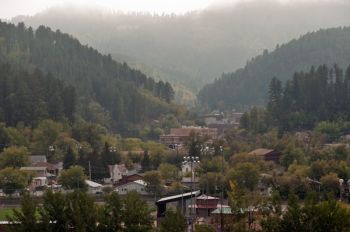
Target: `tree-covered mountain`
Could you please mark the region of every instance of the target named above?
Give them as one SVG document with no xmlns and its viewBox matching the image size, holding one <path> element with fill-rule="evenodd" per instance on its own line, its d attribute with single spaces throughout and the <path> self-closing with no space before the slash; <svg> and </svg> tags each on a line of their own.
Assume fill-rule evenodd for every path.
<svg viewBox="0 0 350 232">
<path fill-rule="evenodd" d="M 336 65 L 332 68 L 328 68 L 325 64 L 317 68 L 312 67 L 309 72 L 299 73 L 295 73 L 292 79 L 287 81 L 283 87 L 281 81 L 276 78 L 272 79 L 269 86 L 269 98 L 267 108 L 271 126 L 277 127 L 284 131 L 303 129 L 312 129 L 318 122 L 327 121 L 349 121 L 350 117 L 350 65 L 345 72 Z"/>
<path fill-rule="evenodd" d="M 345 68 L 349 65 L 350 55 L 350 27 L 343 28 L 337 28 L 321 30 L 307 34 L 301 37 L 281 46 L 277 46 L 275 50 L 270 53 L 267 51 L 249 61 L 244 68 L 238 70 L 232 73 L 223 74 L 222 77 L 214 81 L 214 83 L 208 85 L 203 88 L 198 95 L 199 100 L 203 106 L 207 106 L 210 108 L 216 108 L 227 109 L 238 108 L 245 105 L 262 105 L 266 104 L 269 82 L 275 76 L 283 82 L 292 78 L 294 72 L 304 71 L 308 71 L 311 66 L 317 66 L 325 64 L 329 66 L 337 63 L 341 68 Z"/>
<path fill-rule="evenodd" d="M 52 75 L 72 86 L 76 89 L 77 99 L 77 111 L 75 117 L 99 123 L 110 128 L 118 128 L 120 132 L 125 132 L 133 126 L 142 124 L 158 118 L 162 114 L 172 113 L 176 114 L 178 107 L 172 103 L 174 92 L 170 84 L 162 81 L 157 82 L 139 71 L 131 68 L 125 63 L 121 64 L 115 61 L 108 55 L 102 55 L 91 47 L 81 45 L 79 41 L 71 36 L 58 31 L 54 32 L 48 27 L 41 26 L 35 31 L 21 23 L 17 26 L 0 21 L 0 62 L 10 64 L 15 69 L 23 69 L 30 73 L 36 69 L 40 69 L 45 75 Z M 56 92 L 47 87 L 48 93 L 54 96 Z M 44 87 L 46 83 L 38 81 L 35 85 Z M 29 73 L 27 78 L 32 78 Z M 60 94 L 64 97 L 69 95 Z"/>
<path fill-rule="evenodd" d="M 43 24 L 47 25 L 54 29 L 59 29 L 75 36 L 83 43 L 89 44 L 105 54 L 110 53 L 115 60 L 142 64 L 155 70 L 161 78 L 182 85 L 196 93 L 200 88 L 225 72 L 230 72 L 245 65 L 246 61 L 260 53 L 265 49 L 273 49 L 277 44 L 281 44 L 308 32 L 326 28 L 350 25 L 349 1 L 309 1 L 301 1 L 297 3 L 282 4 L 272 0 L 257 0 L 244 2 L 233 6 L 212 7 L 204 10 L 183 15 L 159 15 L 136 13 L 127 14 L 106 12 L 82 7 L 66 6 L 56 7 L 30 17 L 18 17 L 12 20 L 18 22 L 23 21 L 29 25 L 36 27 Z"/>
<path fill-rule="evenodd" d="M 33 127 L 38 124 L 39 121 L 46 119 L 61 120 L 66 119 L 71 122 L 73 122 L 76 108 L 76 93 L 74 87 L 65 85 L 62 81 L 55 78 L 49 74 L 45 75 L 39 70 L 36 70 L 30 73 L 25 71 L 16 69 L 7 64 L 0 64 L 0 121 L 5 123 L 10 126 L 16 126 L 18 122 L 22 122 L 29 126 Z"/>
</svg>

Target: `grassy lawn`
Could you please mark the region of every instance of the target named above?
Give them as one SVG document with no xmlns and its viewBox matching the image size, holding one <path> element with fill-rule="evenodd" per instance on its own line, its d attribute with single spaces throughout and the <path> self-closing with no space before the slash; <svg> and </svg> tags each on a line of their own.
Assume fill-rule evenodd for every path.
<svg viewBox="0 0 350 232">
<path fill-rule="evenodd" d="M 6 220 L 6 216 L 11 216 L 13 211 L 13 208 L 0 208 L 0 220 Z"/>
</svg>

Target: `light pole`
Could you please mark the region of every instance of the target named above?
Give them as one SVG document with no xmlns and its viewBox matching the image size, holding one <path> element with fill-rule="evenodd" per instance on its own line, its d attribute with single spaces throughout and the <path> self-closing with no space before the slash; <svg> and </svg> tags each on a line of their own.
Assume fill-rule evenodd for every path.
<svg viewBox="0 0 350 232">
<path fill-rule="evenodd" d="M 190 209 L 190 213 L 189 217 L 191 225 L 191 232 L 193 232 L 193 218 L 194 220 L 193 213 L 193 209 L 192 211 L 193 205 L 193 199 L 192 195 L 193 189 L 194 173 L 193 168 L 193 163 L 200 163 L 199 157 L 197 156 L 186 156 L 182 158 L 184 159 L 183 164 L 190 164 L 191 172 L 191 180 L 190 187 L 191 201 L 190 205 L 191 205 Z"/>
<path fill-rule="evenodd" d="M 109 152 L 112 152 L 110 153 L 115 152 L 117 151 L 116 147 L 109 147 Z"/>
<path fill-rule="evenodd" d="M 220 206 L 220 228 L 221 232 L 225 231 L 224 230 L 223 212 L 223 206 L 224 190 L 224 180 L 222 179 L 221 183 L 221 189 Z M 224 157 L 223 146 L 220 146 L 220 151 L 222 156 L 221 169 L 222 178 L 225 176 L 224 175 Z"/>
</svg>

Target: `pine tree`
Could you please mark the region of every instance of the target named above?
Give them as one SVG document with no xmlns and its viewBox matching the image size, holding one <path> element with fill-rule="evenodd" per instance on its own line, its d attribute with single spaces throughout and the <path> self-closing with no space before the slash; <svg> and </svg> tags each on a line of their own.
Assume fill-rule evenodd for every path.
<svg viewBox="0 0 350 232">
<path fill-rule="evenodd" d="M 68 219 L 66 213 L 67 208 L 67 204 L 65 196 L 60 192 L 54 193 L 50 190 L 45 193 L 44 197 L 44 201 L 42 206 L 39 211 L 43 226 L 45 230 L 45 231 L 54 232 L 64 232 L 68 231 Z"/>
<path fill-rule="evenodd" d="M 124 231 L 127 232 L 148 232 L 152 231 L 152 218 L 150 215 L 150 210 L 148 207 L 147 202 L 141 199 L 139 195 L 135 192 L 129 192 L 124 199 L 124 208 L 123 213 Z"/>
<path fill-rule="evenodd" d="M 98 230 L 100 232 L 115 232 L 122 231 L 122 207 L 123 209 L 122 201 L 119 196 L 116 192 L 112 192 L 112 193 L 105 197 L 105 203 L 103 207 L 101 209 L 99 221 Z"/>
<path fill-rule="evenodd" d="M 67 169 L 76 164 L 76 158 L 74 153 L 71 147 L 69 145 L 66 153 L 64 157 L 63 166 L 64 169 Z"/>
<path fill-rule="evenodd" d="M 141 163 L 142 171 L 144 172 L 150 170 L 151 166 L 151 163 L 150 158 L 148 152 L 148 150 L 145 150 L 144 153 Z"/>
<path fill-rule="evenodd" d="M 269 101 L 267 107 L 269 113 L 272 121 L 273 121 L 272 124 L 276 124 L 276 121 L 279 121 L 281 118 L 281 111 L 282 91 L 282 82 L 275 77 L 271 80 L 269 90 Z"/>
<path fill-rule="evenodd" d="M 181 232 L 185 231 L 186 227 L 186 222 L 184 217 L 180 211 L 175 211 L 175 212 L 171 210 L 167 210 L 165 214 L 165 217 L 161 219 L 160 226 L 160 232 Z"/>
<path fill-rule="evenodd" d="M 19 232 L 35 232 L 40 231 L 38 224 L 38 219 L 36 215 L 37 210 L 37 206 L 33 198 L 28 194 L 30 193 L 24 193 L 23 197 L 21 201 L 21 205 L 20 209 L 14 209 L 13 212 L 13 216 L 8 217 L 8 222 L 9 220 L 10 224 L 8 228 L 8 231 Z M 16 224 L 16 226 L 11 226 L 11 224 Z"/>
</svg>

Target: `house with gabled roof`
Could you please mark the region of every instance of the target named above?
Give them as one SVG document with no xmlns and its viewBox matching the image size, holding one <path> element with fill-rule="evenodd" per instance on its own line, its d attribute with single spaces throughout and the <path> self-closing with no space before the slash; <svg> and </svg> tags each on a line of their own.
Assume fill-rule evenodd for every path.
<svg viewBox="0 0 350 232">
<path fill-rule="evenodd" d="M 149 195 L 149 194 L 146 190 L 147 184 L 142 180 L 137 180 L 130 182 L 120 185 L 115 188 L 115 191 L 119 193 L 117 194 L 123 195 L 127 194 L 129 192 L 136 191 L 138 194 L 143 195 Z"/>
<path fill-rule="evenodd" d="M 249 155 L 255 155 L 259 157 L 261 157 L 266 161 L 272 161 L 278 163 L 280 159 L 281 154 L 280 152 L 273 149 L 258 148 L 250 152 Z"/>
</svg>

